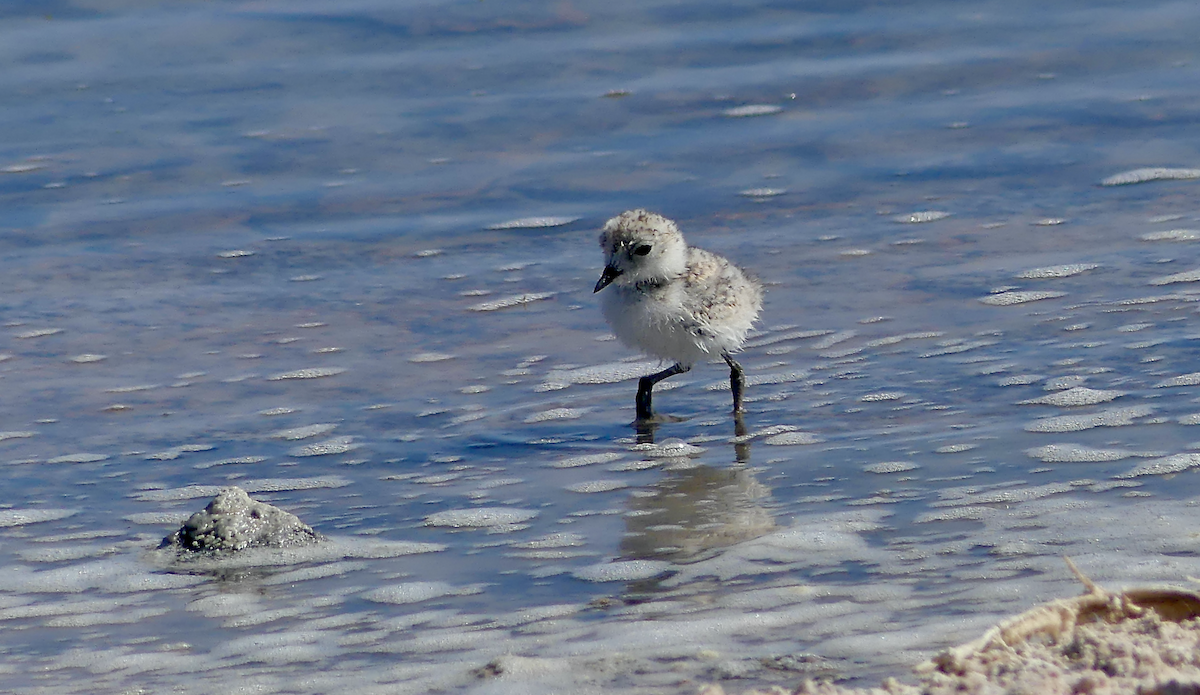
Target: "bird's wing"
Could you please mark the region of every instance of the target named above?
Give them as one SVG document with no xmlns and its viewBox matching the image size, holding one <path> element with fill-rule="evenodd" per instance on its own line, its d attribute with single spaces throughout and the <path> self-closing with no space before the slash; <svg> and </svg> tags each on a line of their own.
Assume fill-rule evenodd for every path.
<svg viewBox="0 0 1200 695">
<path fill-rule="evenodd" d="M 761 293 L 756 284 L 747 278 L 738 267 L 728 260 L 704 250 L 693 248 L 689 250 L 688 268 L 683 278 L 686 287 L 684 307 L 700 326 L 726 323 L 740 314 L 756 315 L 761 302 Z"/>
</svg>

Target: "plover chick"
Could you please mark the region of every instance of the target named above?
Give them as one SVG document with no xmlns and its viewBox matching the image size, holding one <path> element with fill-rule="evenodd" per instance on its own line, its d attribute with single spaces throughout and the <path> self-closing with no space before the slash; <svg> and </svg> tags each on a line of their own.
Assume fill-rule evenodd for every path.
<svg viewBox="0 0 1200 695">
<path fill-rule="evenodd" d="M 743 369 L 730 354 L 739 351 L 762 306 L 762 286 L 724 257 L 687 245 L 674 222 L 658 214 L 639 209 L 625 212 L 607 221 L 599 239 L 607 264 L 593 292 L 612 286 L 602 299 L 602 311 L 618 339 L 630 346 L 675 364 L 661 371 L 641 378 L 636 399 L 637 419 L 642 422 L 652 418 L 652 388 L 666 378 L 689 371 L 696 361 L 718 355 L 729 365 L 734 413 L 741 412 L 745 379 Z"/>
</svg>

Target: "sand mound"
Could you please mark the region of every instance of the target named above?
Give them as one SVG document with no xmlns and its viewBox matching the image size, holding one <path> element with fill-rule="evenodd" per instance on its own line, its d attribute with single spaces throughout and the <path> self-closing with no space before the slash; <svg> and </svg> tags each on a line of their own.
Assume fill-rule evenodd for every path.
<svg viewBox="0 0 1200 695">
<path fill-rule="evenodd" d="M 220 552 L 234 552 L 255 547 L 289 548 L 313 544 L 320 541 L 323 537 L 292 514 L 268 504 L 253 500 L 239 487 L 233 486 L 222 490 L 205 509 L 192 515 L 180 529 L 163 539 L 160 548 L 174 548 L 180 551 L 215 553 Z"/>
<path fill-rule="evenodd" d="M 973 642 L 944 651 L 916 668 L 920 683 L 913 687 L 888 678 L 879 688 L 853 689 L 826 683 L 805 682 L 792 695 L 1100 695 L 1200 695 L 1200 593 L 1174 588 L 1136 588 L 1113 594 L 1082 576 L 1068 560 L 1069 564 L 1088 591 L 1077 598 L 1049 602 L 1003 622 Z M 707 686 L 702 695 L 720 695 L 720 686 Z M 778 688 L 765 692 L 787 693 Z"/>
</svg>

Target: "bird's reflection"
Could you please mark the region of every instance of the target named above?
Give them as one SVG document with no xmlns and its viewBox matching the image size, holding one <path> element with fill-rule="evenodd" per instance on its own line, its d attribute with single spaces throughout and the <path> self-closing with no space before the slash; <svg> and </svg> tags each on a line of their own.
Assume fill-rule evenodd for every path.
<svg viewBox="0 0 1200 695">
<path fill-rule="evenodd" d="M 621 553 L 624 558 L 666 560 L 681 562 L 698 560 L 721 548 L 766 534 L 775 529 L 775 521 L 765 505 L 771 496 L 769 488 L 757 480 L 754 471 L 749 468 L 751 443 L 743 418 L 738 413 L 734 419 L 734 463 L 727 467 L 715 467 L 703 464 L 674 470 L 668 469 L 664 478 L 640 494 L 630 498 L 630 509 L 626 516 L 626 533 L 621 543 Z M 638 444 L 653 444 L 657 424 L 639 423 L 637 435 Z"/>
</svg>

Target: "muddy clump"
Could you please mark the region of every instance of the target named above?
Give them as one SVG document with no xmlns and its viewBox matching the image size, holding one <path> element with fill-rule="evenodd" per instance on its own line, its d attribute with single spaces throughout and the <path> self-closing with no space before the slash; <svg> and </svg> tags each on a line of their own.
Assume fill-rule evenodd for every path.
<svg viewBox="0 0 1200 695">
<path fill-rule="evenodd" d="M 311 545 L 322 541 L 323 537 L 294 515 L 271 505 L 253 500 L 244 490 L 235 486 L 224 489 L 201 511 L 194 514 L 175 532 L 164 538 L 159 548 L 174 548 L 180 551 L 211 553 L 227 553 L 253 548 L 291 548 Z"/>
</svg>

